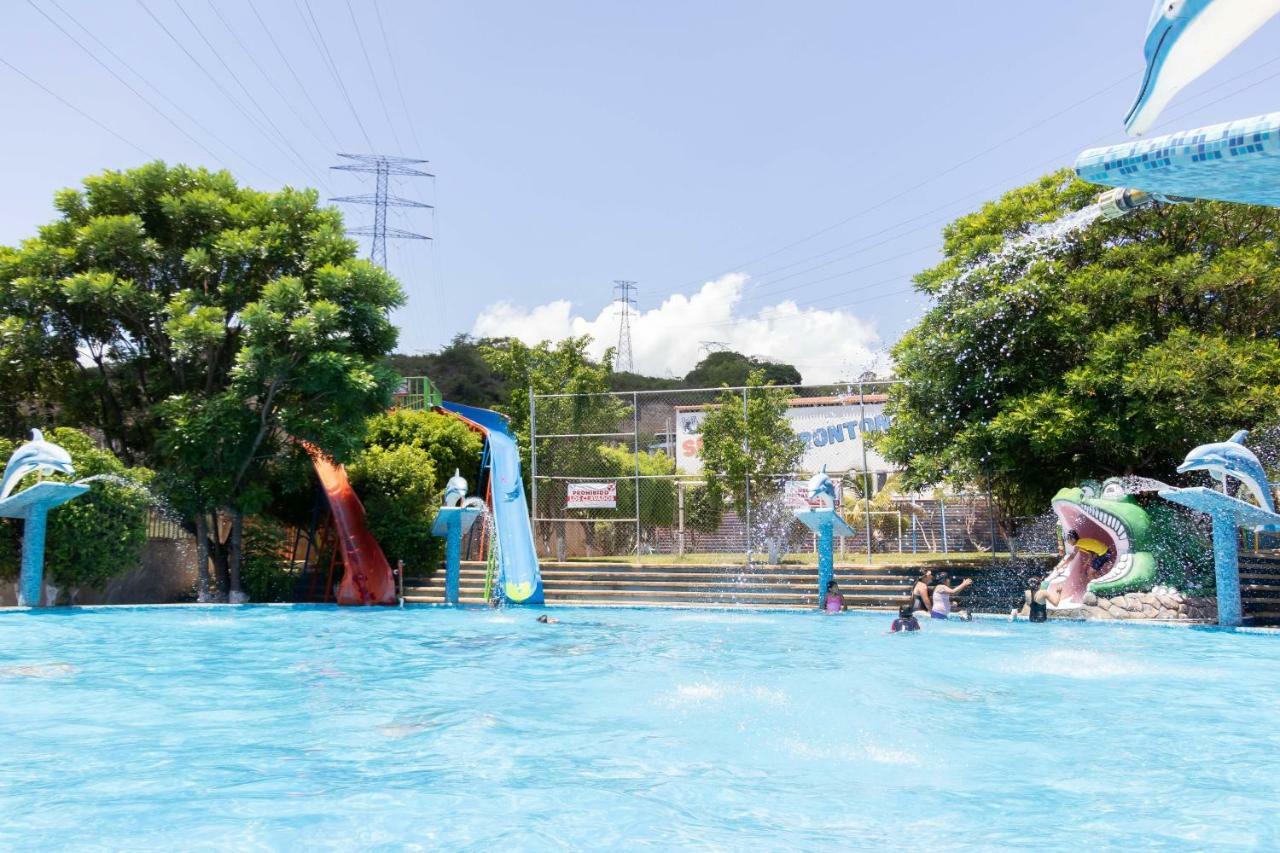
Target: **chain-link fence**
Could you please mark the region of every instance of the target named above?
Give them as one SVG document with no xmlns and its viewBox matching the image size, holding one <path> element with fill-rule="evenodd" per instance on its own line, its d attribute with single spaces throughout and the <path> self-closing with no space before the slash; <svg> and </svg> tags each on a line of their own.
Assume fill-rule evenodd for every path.
<svg viewBox="0 0 1280 853">
<path fill-rule="evenodd" d="M 943 555 L 1006 552 L 1017 548 L 988 494 L 901 494 L 893 468 L 864 439 L 889 427 L 884 405 L 891 383 L 881 381 L 835 385 L 534 395 L 531 400 L 530 473 L 536 547 L 542 560 L 631 558 L 646 562 L 803 562 L 815 559 L 816 537 L 795 519 L 793 510 L 807 506 L 806 480 L 823 467 L 838 485 L 837 507 L 856 534 L 837 541 L 838 557 L 850 561 L 874 561 L 877 554 Z"/>
</svg>

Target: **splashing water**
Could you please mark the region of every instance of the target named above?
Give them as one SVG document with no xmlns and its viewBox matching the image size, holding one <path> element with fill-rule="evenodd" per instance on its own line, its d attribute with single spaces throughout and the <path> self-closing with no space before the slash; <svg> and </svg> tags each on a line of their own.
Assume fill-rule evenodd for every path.
<svg viewBox="0 0 1280 853">
<path fill-rule="evenodd" d="M 1158 491 L 1173 488 L 1168 484 L 1152 478 L 1137 476 L 1125 476 L 1120 480 L 1126 494 L 1135 494 Z"/>
<path fill-rule="evenodd" d="M 1033 259 L 1046 256 L 1050 251 L 1060 247 L 1069 236 L 1084 230 L 1101 217 L 1104 208 L 1096 203 L 1065 215 L 1051 222 L 1034 225 L 1023 235 L 1004 244 L 999 251 L 969 267 L 955 281 L 953 286 L 963 285 L 976 273 L 989 269 L 1020 254 L 1026 253 Z"/>
</svg>

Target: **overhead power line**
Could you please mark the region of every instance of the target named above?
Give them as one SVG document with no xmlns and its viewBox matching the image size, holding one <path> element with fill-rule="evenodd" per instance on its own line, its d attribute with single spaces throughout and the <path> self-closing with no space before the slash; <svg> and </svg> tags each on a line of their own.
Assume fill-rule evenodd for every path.
<svg viewBox="0 0 1280 853">
<path fill-rule="evenodd" d="M 369 149 L 375 149 L 374 145 L 349 94 L 312 9 L 309 0 L 302 0 L 302 6 L 298 5 L 299 0 L 294 0 L 295 7 L 303 18 L 304 27 L 307 31 L 322 60 L 343 97 Z M 305 15 L 302 13 L 305 6 Z M 314 34 L 311 32 L 314 25 Z"/>
<path fill-rule="evenodd" d="M 401 83 L 394 54 L 390 46 L 380 9 L 380 0 L 373 0 L 373 6 L 384 48 L 404 115 L 416 150 L 425 150 L 419 140 L 413 115 L 408 106 Z"/>
<path fill-rule="evenodd" d="M 259 12 L 253 0 L 247 0 L 249 6 L 264 33 L 268 38 L 305 98 L 317 115 L 332 139 L 335 146 L 341 147 L 341 142 L 326 119 L 325 114 L 317 105 L 310 93 L 308 88 L 296 71 L 292 63 L 275 38 L 270 28 Z"/>
<path fill-rule="evenodd" d="M 350 1 L 346 0 L 346 4 L 357 38 L 358 43 L 363 54 L 373 87 L 392 135 L 397 151 L 403 153 L 403 148 L 401 144 L 388 108 L 372 62 L 364 41 L 359 22 Z"/>
<path fill-rule="evenodd" d="M 180 0 L 173 0 L 174 4 L 218 62 L 225 70 L 253 106 L 259 112 L 266 123 L 293 155 L 304 171 L 312 175 L 320 184 L 324 186 L 324 179 L 312 168 L 307 160 L 299 153 L 290 140 L 279 128 L 269 114 L 261 105 L 214 44 L 208 39 L 198 24 L 187 11 Z"/>
<path fill-rule="evenodd" d="M 0 56 L 0 63 L 67 107 L 109 134 L 118 140 L 128 145 L 150 159 L 158 159 L 155 155 L 131 140 L 125 137 L 49 88 Z"/>
<path fill-rule="evenodd" d="M 283 182 L 280 178 L 228 142 L 202 123 L 149 80 L 60 4 L 57 0 L 48 0 L 57 10 L 115 61 L 147 87 L 169 106 L 191 123 L 196 128 L 254 170 L 274 181 Z M 64 30 L 50 17 L 52 22 L 97 62 L 102 65 L 145 103 L 176 127 L 176 122 L 143 96 L 106 65 L 84 45 Z M 180 131 L 216 159 L 220 159 L 179 126 Z M 45 12 L 37 7 L 37 11 L 49 18 Z"/>
<path fill-rule="evenodd" d="M 276 84 L 273 75 L 266 71 L 258 60 L 255 51 L 250 49 L 240 37 L 235 29 L 212 0 L 209 0 L 209 7 L 227 32 L 250 62 L 302 126 L 321 148 L 327 148 L 328 144 L 316 133 L 294 104 L 294 99 L 286 95 Z"/>
</svg>

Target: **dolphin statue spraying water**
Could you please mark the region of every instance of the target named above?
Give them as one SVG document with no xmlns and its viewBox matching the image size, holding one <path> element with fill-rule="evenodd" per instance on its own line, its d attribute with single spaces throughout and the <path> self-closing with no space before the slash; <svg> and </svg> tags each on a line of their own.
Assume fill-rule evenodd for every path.
<svg viewBox="0 0 1280 853">
<path fill-rule="evenodd" d="M 33 471 L 37 471 L 46 476 L 54 472 L 70 475 L 74 475 L 74 469 L 69 453 L 61 447 L 45 440 L 40 430 L 32 429 L 32 440 L 16 449 L 8 461 L 0 485 L 0 500 L 8 498 L 22 478 Z"/>
<path fill-rule="evenodd" d="M 1246 40 L 1280 11 L 1280 0 L 1156 0 L 1149 23 L 1144 49 L 1146 68 L 1137 98 L 1125 121 L 1127 131 L 1132 135 L 1140 135 L 1151 129 L 1160 114 L 1178 92 L 1210 69 Z"/>
<path fill-rule="evenodd" d="M 1226 477 L 1232 477 L 1241 483 L 1251 492 L 1259 506 L 1274 514 L 1276 510 L 1270 487 L 1262 465 L 1254 452 L 1243 445 L 1248 434 L 1248 430 L 1239 430 L 1227 441 L 1202 445 L 1191 450 L 1184 461 L 1176 470 L 1180 473 L 1198 470 L 1208 471 L 1214 479 L 1225 484 Z"/>
</svg>

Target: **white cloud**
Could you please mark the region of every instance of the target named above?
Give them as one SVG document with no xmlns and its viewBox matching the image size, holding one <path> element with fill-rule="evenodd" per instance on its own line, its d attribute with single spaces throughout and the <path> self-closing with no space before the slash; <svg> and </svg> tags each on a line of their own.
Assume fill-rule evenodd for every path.
<svg viewBox="0 0 1280 853">
<path fill-rule="evenodd" d="M 696 293 L 669 295 L 659 307 L 633 314 L 631 323 L 634 360 L 637 372 L 661 376 L 681 376 L 690 370 L 702 356 L 703 341 L 718 341 L 741 353 L 797 365 L 806 382 L 831 382 L 855 377 L 865 369 L 886 367 L 880 337 L 874 326 L 846 311 L 804 308 L 790 299 L 749 313 L 739 313 L 748 276 L 735 272 L 704 284 Z M 590 333 L 596 358 L 617 341 L 618 321 L 614 304 L 606 305 L 593 319 L 575 313 L 569 300 L 557 300 L 529 309 L 504 301 L 487 306 L 476 319 L 471 334 L 480 337 L 513 336 L 530 344 Z"/>
</svg>

